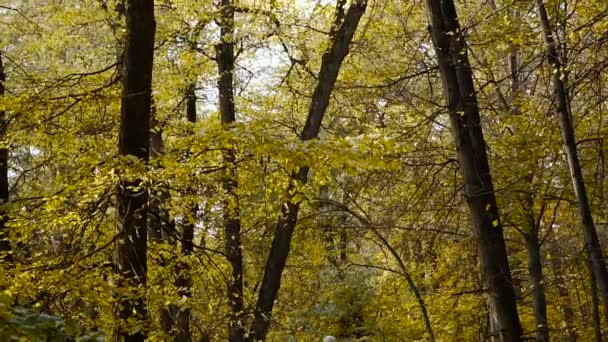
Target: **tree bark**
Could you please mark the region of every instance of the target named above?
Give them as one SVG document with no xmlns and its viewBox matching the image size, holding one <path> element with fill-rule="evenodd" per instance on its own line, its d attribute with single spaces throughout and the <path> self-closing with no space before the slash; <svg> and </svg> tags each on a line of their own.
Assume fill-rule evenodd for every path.
<svg viewBox="0 0 608 342">
<path fill-rule="evenodd" d="M 9 219 L 6 207 L 9 201 L 8 165 L 9 151 L 5 144 L 9 143 L 5 140 L 8 126 L 8 121 L 5 110 L 0 110 L 0 144 L 3 144 L 0 148 L 0 260 L 9 263 L 12 261 L 11 250 L 11 246 L 9 240 L 9 234 L 7 224 Z M 4 97 L 5 93 L 5 86 L 6 76 L 3 63 L 2 52 L 0 52 L 0 98 Z"/>
<path fill-rule="evenodd" d="M 281 279 L 290 250 L 292 237 L 297 221 L 300 204 L 301 202 L 289 199 L 282 207 L 282 211 L 277 222 L 271 248 L 265 267 L 263 278 L 255 308 L 254 317 L 247 340 L 252 342 L 264 340 L 270 324 L 272 311 L 280 286 Z M 340 70 L 343 61 L 349 51 L 349 47 L 360 20 L 364 13 L 367 5 L 367 0 L 356 0 L 352 3 L 335 33 L 330 48 L 323 54 L 321 66 L 309 108 L 306 123 L 300 135 L 300 140 L 305 141 L 317 138 L 325 112 L 329 104 L 329 100 Z M 298 183 L 303 184 L 307 183 L 309 167 L 305 166 L 293 172 L 291 182 L 287 193 L 294 193 Z"/>
<path fill-rule="evenodd" d="M 510 272 L 506 248 L 487 157 L 474 85 L 463 34 L 460 29 L 453 0 L 425 0 L 430 17 L 431 31 L 447 101 L 452 133 L 455 141 L 460 166 L 464 181 L 464 190 L 477 241 L 482 273 L 487 290 L 493 302 L 491 306 L 495 309 L 500 329 L 497 333 L 502 341 L 522 341 L 522 331 L 517 311 L 516 299 Z"/>
<path fill-rule="evenodd" d="M 242 342 L 244 338 L 243 316 L 244 312 L 243 295 L 243 265 L 241 239 L 241 231 L 240 210 L 237 192 L 238 184 L 236 169 L 236 150 L 231 146 L 223 152 L 223 160 L 227 167 L 222 180 L 222 185 L 226 195 L 223 205 L 223 210 L 225 245 L 226 256 L 231 266 L 231 274 L 227 282 L 227 294 L 231 313 L 229 321 L 228 338 L 230 342 Z M 236 119 L 233 82 L 235 64 L 234 45 L 234 8 L 231 0 L 221 0 L 220 7 L 220 43 L 217 48 L 217 60 L 219 76 L 218 86 L 219 94 L 219 104 L 221 119 L 224 129 L 230 129 L 230 125 L 234 123 Z"/>
<path fill-rule="evenodd" d="M 586 248 L 593 267 L 593 272 L 597 282 L 604 309 L 604 317 L 608 322 L 608 272 L 591 211 L 584 181 L 581 164 L 579 160 L 572 118 L 568 92 L 563 79 L 563 67 L 561 63 L 548 16 L 542 0 L 535 0 L 540 20 L 547 51 L 547 61 L 551 69 L 554 97 L 563 142 L 569 166 L 577 203 L 578 213 L 581 221 Z"/>
<path fill-rule="evenodd" d="M 119 287 L 137 287 L 131 298 L 118 297 L 115 312 L 115 326 L 113 334 L 113 341 L 144 342 L 147 334 L 145 328 L 147 317 L 147 310 L 143 290 L 147 284 L 147 191 L 141 188 L 142 182 L 139 178 L 135 180 L 120 180 L 119 187 L 117 213 L 117 231 L 118 237 L 115 248 L 114 263 L 114 270 L 119 279 Z M 154 45 L 155 28 L 154 13 L 154 2 L 150 0 L 128 0 L 126 7 L 126 18 L 127 38 L 122 68 L 122 95 L 119 143 L 119 155 L 129 156 L 145 163 L 149 161 L 151 97 L 151 91 Z M 125 324 L 127 320 L 143 321 L 144 327 L 132 332 Z"/>
</svg>

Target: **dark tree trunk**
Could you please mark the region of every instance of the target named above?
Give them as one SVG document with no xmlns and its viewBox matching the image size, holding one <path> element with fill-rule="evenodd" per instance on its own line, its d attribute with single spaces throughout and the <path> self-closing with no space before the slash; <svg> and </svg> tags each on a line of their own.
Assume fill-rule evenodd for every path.
<svg viewBox="0 0 608 342">
<path fill-rule="evenodd" d="M 453 0 L 426 0 L 431 22 L 431 31 L 447 101 L 452 131 L 456 146 L 460 166 L 464 181 L 465 194 L 477 241 L 482 273 L 487 290 L 490 295 L 500 329 L 497 333 L 502 341 L 522 341 L 522 331 L 517 311 L 516 299 L 510 272 L 505 243 L 490 172 L 472 75 L 462 31 L 460 29 Z"/>
<path fill-rule="evenodd" d="M 587 251 L 593 267 L 593 272 L 597 282 L 600 296 L 603 302 L 605 320 L 608 321 L 608 272 L 593 219 L 584 181 L 581 164 L 579 160 L 567 88 L 563 80 L 563 70 L 547 13 L 542 0 L 536 0 L 536 5 L 540 19 L 547 51 L 547 61 L 550 67 L 553 78 L 553 93 L 563 142 L 569 166 L 576 197 L 579 216 L 582 224 L 584 239 Z"/>
<path fill-rule="evenodd" d="M 122 80 L 123 86 L 119 143 L 119 155 L 135 157 L 142 162 L 147 162 L 149 157 L 151 90 L 155 31 L 154 10 L 154 2 L 150 0 L 128 0 L 126 7 L 126 22 L 127 34 L 126 45 L 122 68 Z M 113 334 L 113 341 L 143 342 L 147 334 L 145 329 L 132 333 L 125 324 L 128 319 L 146 322 L 148 313 L 143 292 L 147 282 L 147 191 L 141 188 L 142 180 L 121 180 L 119 186 L 117 216 L 117 231 L 118 237 L 115 249 L 114 262 L 114 270 L 119 278 L 118 285 L 122 287 L 137 287 L 136 291 L 130 298 L 118 297 L 115 312 L 115 326 Z"/>
<path fill-rule="evenodd" d="M 238 184 L 236 169 L 236 151 L 232 147 L 225 150 L 223 154 L 223 159 L 227 167 L 225 174 L 222 180 L 222 184 L 227 197 L 224 201 L 223 205 L 225 244 L 225 250 L 228 261 L 231 266 L 231 275 L 227 282 L 227 290 L 228 300 L 231 312 L 229 323 L 229 342 L 241 342 L 244 338 L 243 316 L 244 312 L 243 297 L 243 264 L 242 255 L 240 210 L 237 192 Z M 218 88 L 219 92 L 219 104 L 221 121 L 225 129 L 230 129 L 230 125 L 235 122 L 236 118 L 234 99 L 233 79 L 235 62 L 234 47 L 234 8 L 231 0 L 221 0 L 220 37 L 221 41 L 217 49 L 217 60 L 219 76 Z"/>
<path fill-rule="evenodd" d="M 12 262 L 11 247 L 9 240 L 7 222 L 8 224 L 8 214 L 6 207 L 9 201 L 8 165 L 9 150 L 4 146 L 7 142 L 5 142 L 8 123 L 5 110 L 0 110 L 0 142 L 3 146 L 0 151 L 0 260 L 7 262 Z M 3 62 L 2 54 L 0 51 L 0 99 L 5 95 L 5 85 L 6 77 Z"/>
<path fill-rule="evenodd" d="M 323 55 L 317 83 L 313 93 L 305 125 L 300 136 L 301 141 L 305 141 L 317 138 L 325 112 L 329 104 L 330 96 L 336 82 L 341 65 L 349 51 L 349 47 L 360 20 L 364 13 L 367 5 L 367 0 L 355 0 L 350 6 L 342 21 L 332 37 L 333 41 L 329 49 Z M 254 317 L 248 336 L 247 341 L 263 341 L 267 333 L 270 323 L 272 311 L 280 286 L 281 279 L 290 250 L 292 237 L 297 221 L 300 202 L 289 200 L 284 205 L 275 229 L 275 232 L 270 251 L 266 264 L 263 278 L 255 308 Z M 298 171 L 293 173 L 288 193 L 294 193 L 297 183 L 303 184 L 307 182 L 309 167 L 303 167 Z M 340 6 L 338 6 L 338 18 L 341 12 Z"/>
</svg>

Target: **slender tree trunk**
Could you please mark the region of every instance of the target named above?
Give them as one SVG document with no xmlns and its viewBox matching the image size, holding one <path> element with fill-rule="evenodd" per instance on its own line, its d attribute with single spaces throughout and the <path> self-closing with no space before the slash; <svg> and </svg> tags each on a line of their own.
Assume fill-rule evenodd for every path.
<svg viewBox="0 0 608 342">
<path fill-rule="evenodd" d="M 483 278 L 497 316 L 500 330 L 498 333 L 502 341 L 522 341 L 522 331 L 517 311 L 516 299 L 510 272 L 503 232 L 495 197 L 480 120 L 479 110 L 463 34 L 460 29 L 453 0 L 425 0 L 429 13 L 433 40 L 447 100 L 452 132 L 456 145 L 461 171 L 464 179 L 465 193 L 477 241 Z"/>
<path fill-rule="evenodd" d="M 190 324 L 191 316 L 191 309 L 188 307 L 176 309 L 175 325 L 174 328 L 177 332 L 174 338 L 174 342 L 191 342 L 191 336 Z M 181 263 L 180 268 L 177 275 L 175 284 L 178 289 L 179 296 L 183 298 L 191 298 L 191 291 L 192 283 L 190 266 L 186 263 Z M 193 253 L 194 242 L 193 244 L 195 222 L 190 220 L 185 220 L 182 224 L 181 251 L 183 256 L 187 256 Z M 189 123 L 195 124 L 197 120 L 195 85 L 193 82 L 188 88 L 186 94 L 186 117 Z M 193 204 L 188 202 L 188 210 L 195 219 L 197 217 L 198 207 L 196 203 Z M 196 190 L 192 189 L 193 193 Z"/>
<path fill-rule="evenodd" d="M 565 285 L 565 280 L 563 276 L 562 263 L 562 257 L 560 253 L 560 247 L 554 235 L 550 239 L 550 250 L 551 256 L 550 263 L 555 279 L 556 279 L 555 284 L 559 297 L 564 301 L 562 305 L 567 333 L 567 342 L 576 342 L 578 339 L 574 325 L 575 316 L 569 294 L 566 286 Z"/>
<path fill-rule="evenodd" d="M 165 241 L 170 241 L 175 231 L 175 223 L 166 207 L 166 203 L 170 201 L 170 195 L 164 184 L 160 184 L 149 200 L 149 213 L 148 218 L 149 226 L 148 232 L 150 240 L 154 241 L 158 243 Z M 156 118 L 156 114 L 154 108 L 152 108 L 151 118 L 150 123 L 151 127 L 150 136 L 150 149 L 149 154 L 151 160 L 156 160 L 162 157 L 164 153 L 163 128 Z M 162 166 L 156 165 L 160 168 Z"/>
<path fill-rule="evenodd" d="M 595 342 L 602 342 L 602 336 L 601 321 L 599 309 L 599 300 L 597 290 L 597 283 L 595 277 L 593 273 L 593 266 L 590 260 L 587 258 L 587 265 L 589 269 L 590 274 L 589 279 L 589 286 L 591 291 L 591 295 L 592 303 L 591 301 L 592 311 L 592 315 L 594 332 Z"/>
<path fill-rule="evenodd" d="M 131 156 L 145 163 L 149 160 L 151 91 L 155 27 L 153 0 L 128 0 L 126 7 L 126 20 L 127 36 L 125 53 L 123 61 L 122 79 L 123 85 L 119 142 L 119 154 L 123 156 Z M 132 333 L 126 323 L 129 320 L 146 321 L 148 315 L 143 291 L 147 283 L 147 190 L 141 189 L 142 181 L 138 180 L 121 180 L 119 186 L 117 214 L 117 231 L 118 237 L 115 249 L 114 262 L 114 270 L 119 279 L 119 287 L 136 287 L 135 293 L 128 298 L 119 295 L 115 311 L 115 328 L 113 334 L 113 341 L 143 342 L 146 338 L 147 333 L 145 329 Z"/>
<path fill-rule="evenodd" d="M 354 0 L 350 6 L 334 35 L 331 45 L 323 55 L 317 83 L 313 93 L 305 125 L 300 136 L 301 141 L 306 141 L 317 138 L 326 109 L 343 61 L 348 53 L 351 42 L 360 20 L 364 13 L 367 5 L 367 0 Z M 263 278 L 255 308 L 254 318 L 246 341 L 263 341 L 267 333 L 270 323 L 272 311 L 280 286 L 281 279 L 290 250 L 292 237 L 297 221 L 300 203 L 290 199 L 284 204 L 275 229 L 275 233 L 265 267 Z M 298 184 L 306 184 L 308 177 L 309 167 L 305 166 L 292 174 L 292 179 L 287 193 L 294 193 Z M 337 12 L 339 17 L 341 12 L 339 3 Z"/>
<path fill-rule="evenodd" d="M 522 205 L 526 217 L 524 237 L 528 261 L 528 270 L 532 279 L 533 288 L 532 293 L 532 298 L 536 327 L 536 341 L 549 342 L 549 334 L 546 297 L 544 283 L 543 268 L 541 254 L 541 245 L 539 240 L 540 218 L 537 222 L 534 217 L 534 195 L 530 194 L 526 194 L 524 199 L 520 201 Z M 509 56 L 509 68 L 511 83 L 510 111 L 513 115 L 517 115 L 521 114 L 521 110 L 516 102 L 520 92 L 520 86 L 518 48 L 517 46 L 512 46 Z M 525 179 L 528 186 L 532 189 L 533 173 L 531 173 Z M 516 9 L 512 14 L 517 18 L 519 14 Z"/>
<path fill-rule="evenodd" d="M 244 312 L 243 297 L 243 265 L 241 239 L 241 227 L 239 203 L 237 194 L 238 184 L 236 169 L 236 150 L 231 147 L 224 151 L 223 158 L 224 162 L 227 166 L 226 172 L 222 180 L 224 190 L 227 197 L 224 201 L 224 219 L 225 251 L 232 270 L 227 285 L 228 300 L 231 312 L 228 335 L 231 342 L 241 342 L 244 338 L 243 316 Z M 236 121 L 234 98 L 233 79 L 235 62 L 234 49 L 234 8 L 231 0 L 221 0 L 220 37 L 221 41 L 217 49 L 217 60 L 219 76 L 218 88 L 219 92 L 219 102 L 221 121 L 225 129 L 230 129 L 230 125 Z"/>
<path fill-rule="evenodd" d="M 579 160 L 567 89 L 563 79 L 563 69 L 559 57 L 548 16 L 542 0 L 535 0 L 540 19 L 547 51 L 547 59 L 553 78 L 554 95 L 557 109 L 558 119 L 561 130 L 562 137 L 577 201 L 578 212 L 582 225 L 585 244 L 593 267 L 593 272 L 595 276 L 603 303 L 605 320 L 608 321 L 608 272 L 593 219 L 584 181 L 581 164 Z"/>
<path fill-rule="evenodd" d="M 536 341 L 545 342 L 549 342 L 549 332 L 547 318 L 546 302 L 541 254 L 540 251 L 540 243 L 538 239 L 538 231 L 533 217 L 527 225 L 533 225 L 529 231 L 524 234 L 525 243 L 528 261 L 528 270 L 532 279 L 532 301 L 536 326 Z"/>
<path fill-rule="evenodd" d="M 8 165 L 9 152 L 7 146 L 6 136 L 8 125 L 8 121 L 5 110 L 0 110 L 0 143 L 3 145 L 0 148 L 0 261 L 12 262 L 11 247 L 9 240 L 7 223 L 9 219 L 6 207 L 9 201 Z M 5 85 L 6 77 L 3 63 L 2 52 L 0 52 L 0 100 L 5 94 Z"/>
<path fill-rule="evenodd" d="M 156 191 L 153 191 L 149 199 L 148 230 L 148 238 L 151 243 L 161 244 L 168 241 L 170 233 L 174 231 L 176 225 L 165 208 L 165 204 L 169 199 L 169 193 L 164 189 L 162 184 L 159 184 Z M 150 147 L 149 154 L 151 160 L 156 160 L 162 156 L 164 148 L 164 144 L 162 136 L 162 128 L 159 124 L 156 117 L 155 109 L 152 107 L 150 123 L 151 127 L 150 138 Z M 160 326 L 166 337 L 170 336 L 173 329 L 173 318 L 174 304 L 164 305 L 158 310 L 160 311 L 159 316 Z M 166 260 L 161 255 L 154 255 L 150 257 L 150 262 L 155 263 L 160 267 L 168 267 Z M 159 286 L 164 287 L 164 279 L 161 279 Z"/>
<path fill-rule="evenodd" d="M 547 307 L 544 283 L 543 268 L 541 253 L 541 245 L 538 237 L 539 233 L 541 217 L 535 221 L 534 212 L 534 194 L 525 194 L 523 199 L 520 200 L 525 217 L 523 237 L 524 237 L 528 262 L 528 270 L 532 280 L 532 301 L 536 326 L 536 341 L 549 342 L 549 333 L 547 313 Z M 518 61 L 518 52 L 517 47 L 512 47 L 510 54 L 509 61 L 511 85 L 511 99 L 510 112 L 514 115 L 522 114 L 518 106 L 515 102 L 520 90 L 519 68 Z M 532 172 L 525 178 L 526 186 L 532 189 L 533 173 Z"/>
</svg>

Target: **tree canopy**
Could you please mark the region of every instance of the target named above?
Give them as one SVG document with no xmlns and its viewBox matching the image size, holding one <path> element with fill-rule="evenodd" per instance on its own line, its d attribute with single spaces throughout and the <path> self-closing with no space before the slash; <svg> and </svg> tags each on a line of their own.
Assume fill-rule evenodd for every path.
<svg viewBox="0 0 608 342">
<path fill-rule="evenodd" d="M 606 1 L 426 0 L 4 0 L 0 8 L 0 341 L 321 341 L 335 336 L 336 341 L 603 341 L 608 335 L 608 274 L 605 257 L 608 236 L 607 177 L 605 172 L 608 95 L 608 10 Z"/>
</svg>

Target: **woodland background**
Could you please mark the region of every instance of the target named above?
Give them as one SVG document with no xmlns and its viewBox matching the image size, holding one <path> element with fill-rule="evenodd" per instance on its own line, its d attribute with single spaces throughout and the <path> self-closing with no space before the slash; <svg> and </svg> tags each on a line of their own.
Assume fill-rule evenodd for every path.
<svg viewBox="0 0 608 342">
<path fill-rule="evenodd" d="M 0 340 L 165 341 L 318 341 L 328 334 L 344 341 L 601 341 L 608 333 L 608 276 L 602 250 L 608 243 L 607 175 L 606 168 L 608 35 L 607 2 L 596 0 L 335 0 L 5 0 L 0 5 Z"/>
</svg>

